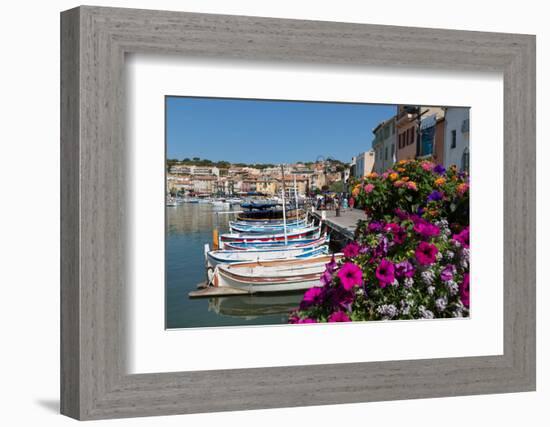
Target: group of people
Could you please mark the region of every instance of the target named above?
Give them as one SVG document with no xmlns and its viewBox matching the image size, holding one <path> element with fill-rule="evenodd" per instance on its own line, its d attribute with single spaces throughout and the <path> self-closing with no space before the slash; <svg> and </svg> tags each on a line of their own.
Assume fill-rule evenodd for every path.
<svg viewBox="0 0 550 427">
<path fill-rule="evenodd" d="M 345 194 L 336 194 L 332 195 L 326 194 L 321 196 L 317 196 L 315 206 L 317 210 L 334 210 L 338 211 L 342 210 L 346 210 L 349 208 L 348 199 Z"/>
</svg>

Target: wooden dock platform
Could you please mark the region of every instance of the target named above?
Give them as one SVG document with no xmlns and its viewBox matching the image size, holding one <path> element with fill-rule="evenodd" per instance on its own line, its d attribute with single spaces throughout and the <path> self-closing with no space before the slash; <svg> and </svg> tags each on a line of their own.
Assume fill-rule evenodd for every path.
<svg viewBox="0 0 550 427">
<path fill-rule="evenodd" d="M 235 288 L 227 287 L 213 287 L 215 286 L 204 287 L 204 284 L 200 284 L 197 290 L 189 292 L 188 296 L 191 298 L 204 298 L 224 296 L 238 295 L 242 295 L 249 294 L 249 292 L 245 290 Z"/>
<path fill-rule="evenodd" d="M 338 232 L 344 237 L 350 240 L 353 240 L 356 228 L 357 221 L 366 219 L 366 216 L 363 210 L 355 209 L 348 209 L 344 211 L 340 211 L 340 216 L 336 218 L 336 212 L 333 210 L 322 211 L 318 210 L 308 212 L 308 214 L 320 220 L 323 218 L 323 211 L 325 214 L 324 222 L 327 226 Z"/>
</svg>

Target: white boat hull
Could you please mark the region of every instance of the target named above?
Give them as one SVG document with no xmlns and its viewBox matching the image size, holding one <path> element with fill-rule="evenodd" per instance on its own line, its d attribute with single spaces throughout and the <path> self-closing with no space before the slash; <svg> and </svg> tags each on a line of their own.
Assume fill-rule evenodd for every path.
<svg viewBox="0 0 550 427">
<path fill-rule="evenodd" d="M 220 250 L 207 252 L 207 263 L 209 267 L 215 267 L 220 264 L 227 263 L 247 262 L 290 259 L 294 258 L 298 258 L 302 259 L 322 255 L 328 253 L 328 245 L 321 245 L 323 246 L 289 249 L 285 248 L 268 250 L 250 250 L 246 251 L 238 250 Z"/>
<path fill-rule="evenodd" d="M 221 264 L 217 266 L 212 275 L 211 284 L 212 286 L 233 288 L 243 290 L 249 293 L 279 292 L 305 290 L 317 286 L 321 286 L 320 277 L 326 268 L 326 263 L 330 262 L 332 256 L 327 255 L 306 259 L 301 259 L 229 264 Z M 338 253 L 337 258 L 342 257 Z"/>
</svg>

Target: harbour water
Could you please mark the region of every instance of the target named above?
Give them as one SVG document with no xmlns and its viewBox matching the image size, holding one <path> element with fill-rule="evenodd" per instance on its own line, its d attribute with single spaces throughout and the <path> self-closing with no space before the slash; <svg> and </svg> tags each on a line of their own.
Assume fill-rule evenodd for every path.
<svg viewBox="0 0 550 427">
<path fill-rule="evenodd" d="M 170 329 L 177 328 L 273 324 L 286 324 L 288 320 L 288 313 L 298 305 L 304 292 L 272 295 L 246 295 L 210 298 L 211 299 L 190 299 L 187 294 L 196 288 L 197 284 L 205 281 L 204 252 L 204 243 L 212 243 L 212 230 L 216 227 L 222 232 L 228 231 L 228 221 L 236 216 L 217 213 L 230 210 L 228 207 L 216 207 L 208 203 L 185 203 L 178 206 L 166 208 L 167 229 L 166 234 L 166 282 L 165 286 L 166 328 Z M 232 208 L 238 210 L 238 205 Z"/>
</svg>

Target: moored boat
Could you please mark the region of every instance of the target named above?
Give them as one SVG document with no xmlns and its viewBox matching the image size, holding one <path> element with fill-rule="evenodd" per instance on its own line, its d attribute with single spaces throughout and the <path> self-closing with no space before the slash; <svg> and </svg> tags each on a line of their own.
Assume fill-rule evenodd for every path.
<svg viewBox="0 0 550 427">
<path fill-rule="evenodd" d="M 288 249 L 313 247 L 322 245 L 330 242 L 330 238 L 326 233 L 318 238 L 298 239 L 289 241 L 285 246 L 285 241 L 257 242 L 228 242 L 224 244 L 225 249 L 232 250 L 239 250 L 243 251 L 252 250 L 257 250 L 279 248 L 283 247 Z"/>
<path fill-rule="evenodd" d="M 209 248 L 205 248 L 207 263 L 208 267 L 216 267 L 218 264 L 225 263 L 245 262 L 290 259 L 294 258 L 303 259 L 323 255 L 328 253 L 328 245 L 320 245 L 322 246 L 303 247 L 289 248 L 283 247 L 267 249 L 254 249 L 245 251 L 239 250 L 218 250 L 210 251 Z"/>
<path fill-rule="evenodd" d="M 284 232 L 285 228 L 289 231 L 301 228 L 309 227 L 313 226 L 313 222 L 309 224 L 306 224 L 305 220 L 296 221 L 289 224 L 265 225 L 243 225 L 232 222 L 229 223 L 229 226 L 232 232 L 243 233 L 250 233 L 271 234 Z"/>
<path fill-rule="evenodd" d="M 300 259 L 265 261 L 248 262 L 229 264 L 219 264 L 211 274 L 210 285 L 216 287 L 226 287 L 244 290 L 250 293 L 269 292 L 278 292 L 302 290 L 317 286 L 321 286 L 320 277 L 326 268 L 326 264 L 332 260 L 332 254 L 304 259 Z M 334 256 L 337 260 L 341 258 L 341 253 Z"/>
<path fill-rule="evenodd" d="M 286 232 L 270 234 L 238 233 L 227 233 L 220 235 L 219 242 L 219 246 L 221 249 L 226 242 L 242 242 L 257 243 L 275 241 L 285 241 L 309 238 L 319 238 L 320 234 L 320 226 L 314 226 L 308 227 L 294 229 Z"/>
</svg>

